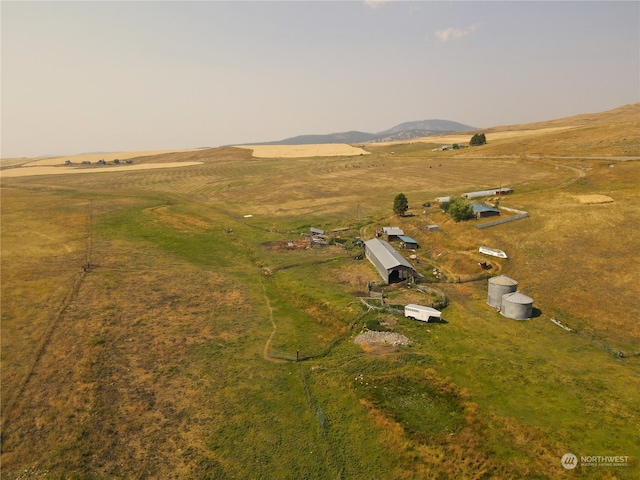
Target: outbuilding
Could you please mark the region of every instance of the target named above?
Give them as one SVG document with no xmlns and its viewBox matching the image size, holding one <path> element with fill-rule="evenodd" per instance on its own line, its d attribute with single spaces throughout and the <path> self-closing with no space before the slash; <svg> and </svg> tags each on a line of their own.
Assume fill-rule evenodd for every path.
<svg viewBox="0 0 640 480">
<path fill-rule="evenodd" d="M 404 233 L 402 229 L 398 227 L 383 227 L 383 234 L 387 239 L 389 241 L 394 240 L 399 238 L 399 237 L 404 235 Z"/>
<path fill-rule="evenodd" d="M 419 248 L 417 241 L 416 241 L 410 237 L 402 235 L 398 237 L 405 249 L 412 249 L 414 250 Z"/>
<path fill-rule="evenodd" d="M 376 238 L 364 242 L 365 255 L 375 267 L 385 282 L 389 284 L 408 280 L 418 275 L 414 267 L 387 242 Z"/>
<path fill-rule="evenodd" d="M 495 216 L 499 216 L 501 212 L 497 209 L 485 205 L 479 204 L 472 204 L 474 216 L 478 219 L 488 217 Z"/>
<path fill-rule="evenodd" d="M 467 199 L 487 197 L 497 195 L 505 195 L 513 192 L 513 188 L 504 187 L 496 188 L 488 190 L 478 191 L 463 193 L 462 197 Z"/>
</svg>

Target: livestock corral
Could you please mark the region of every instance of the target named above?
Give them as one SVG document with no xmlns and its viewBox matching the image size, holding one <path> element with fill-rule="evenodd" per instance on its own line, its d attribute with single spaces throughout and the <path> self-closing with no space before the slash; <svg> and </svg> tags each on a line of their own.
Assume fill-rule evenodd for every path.
<svg viewBox="0 0 640 480">
<path fill-rule="evenodd" d="M 158 154 L 135 163 L 199 162 L 171 168 L 2 178 L 2 369 L 2 478 L 309 478 L 570 478 L 638 478 L 639 455 L 640 328 L 637 323 L 640 289 L 633 268 L 640 245 L 635 226 L 640 220 L 640 162 L 589 158 L 606 154 L 607 144 L 563 159 L 567 131 L 574 139 L 582 127 L 560 130 L 558 120 L 535 137 L 554 156 L 526 156 L 527 134 L 488 138 L 488 146 L 433 152 L 434 144 L 365 145 L 367 163 L 385 168 L 344 168 L 362 157 L 337 156 L 253 158 L 250 150 L 230 147 Z M 482 230 L 475 227 L 484 220 L 453 221 L 432 199 L 495 188 L 497 179 L 514 190 L 500 198 L 500 206 L 528 212 L 529 217 Z M 394 238 L 388 241 L 416 273 L 388 284 L 365 254 L 363 245 L 388 226 L 398 227 L 418 248 L 403 248 Z M 503 274 L 534 302 L 528 321 L 513 321 L 486 303 L 490 279 Z M 561 459 L 568 451 L 578 455 L 625 455 L 626 466 L 579 467 L 574 473 L 562 468 Z M 632 118 L 624 108 L 614 122 L 609 111 L 601 125 L 615 142 L 638 129 L 637 106 Z M 407 304 L 429 306 L 443 312 L 441 321 L 414 321 L 402 313 Z M 411 206 L 404 216 L 393 215 L 393 200 L 402 191 Z M 505 251 L 507 258 L 483 255 L 479 246 Z M 503 148 L 501 141 L 514 148 L 514 157 L 490 154 Z M 594 136 L 600 118 L 595 114 L 587 133 Z M 517 315 L 529 305 L 511 301 Z M 316 232 L 326 243 L 311 241 Z"/>
</svg>

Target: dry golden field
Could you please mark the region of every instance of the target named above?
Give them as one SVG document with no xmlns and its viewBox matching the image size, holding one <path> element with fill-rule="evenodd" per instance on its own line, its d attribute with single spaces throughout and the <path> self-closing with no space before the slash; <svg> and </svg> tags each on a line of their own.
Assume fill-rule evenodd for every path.
<svg viewBox="0 0 640 480">
<path fill-rule="evenodd" d="M 0 171 L 0 178 L 10 178 L 30 176 L 65 175 L 72 174 L 103 173 L 124 172 L 140 170 L 146 170 L 162 168 L 166 168 L 185 167 L 200 164 L 200 162 L 166 162 L 164 163 L 147 163 L 132 165 L 123 165 L 96 166 L 87 168 L 64 166 L 26 166 L 15 168 L 6 169 Z"/>
<path fill-rule="evenodd" d="M 257 158 L 293 158 L 343 156 L 368 155 L 369 153 L 361 148 L 352 146 L 347 144 L 312 144 L 308 145 L 241 145 L 237 148 L 243 148 L 252 150 L 252 155 Z"/>
<path fill-rule="evenodd" d="M 637 478 L 639 470 L 640 391 L 640 287 L 636 279 L 640 241 L 640 169 L 637 121 L 639 104 L 614 111 L 521 127 L 538 134 L 487 136 L 489 145 L 464 151 L 432 152 L 432 143 L 366 145 L 369 155 L 300 157 L 255 158 L 249 149 L 231 147 L 164 153 L 137 158 L 134 165 L 162 164 L 171 168 L 14 177 L 1 175 L 1 338 L 2 478 L 392 478 Z M 368 239 L 378 227 L 400 226 L 421 245 L 410 262 L 449 299 L 442 324 L 419 324 L 390 313 L 365 312 L 358 298 L 379 275 L 352 244 L 356 236 Z M 476 221 L 455 223 L 436 207 L 421 207 L 436 197 L 503 185 L 515 189 L 499 205 L 529 212 L 531 217 L 479 231 Z M 519 289 L 534 299 L 535 317 L 525 322 L 508 321 L 486 305 L 487 274 L 476 263 L 487 260 L 493 265 L 489 275 L 503 273 L 519 281 Z M 627 467 L 563 471 L 559 458 L 568 451 L 584 455 L 628 455 Z M 351 341 L 364 327 L 393 329 L 411 339 L 412 346 L 360 347 Z M 425 293 L 404 285 L 384 287 L 391 305 L 426 302 Z M 336 244 L 326 248 L 304 248 L 310 225 L 333 233 Z M 411 206 L 405 218 L 392 215 L 393 198 L 403 191 Z M 480 255 L 479 244 L 503 249 L 510 257 L 505 260 Z M 556 318 L 576 331 L 570 334 L 549 321 Z M 427 223 L 439 223 L 440 232 L 427 233 Z M 440 282 L 431 274 L 434 266 L 444 273 Z M 539 141 L 547 153 L 533 155 Z"/>
<path fill-rule="evenodd" d="M 101 159 L 107 162 L 112 162 L 117 159 L 121 160 L 136 159 L 170 153 L 181 153 L 197 151 L 203 149 L 185 149 L 183 150 L 158 150 L 148 151 L 118 152 L 94 153 L 68 156 L 62 156 L 26 161 L 25 164 L 29 166 L 49 166 L 64 165 L 67 160 L 75 164 L 79 164 L 85 161 L 95 163 Z"/>
</svg>

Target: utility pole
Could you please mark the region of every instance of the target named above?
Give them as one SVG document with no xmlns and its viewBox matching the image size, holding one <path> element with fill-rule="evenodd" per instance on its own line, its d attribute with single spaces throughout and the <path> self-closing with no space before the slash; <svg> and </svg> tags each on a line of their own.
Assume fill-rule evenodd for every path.
<svg viewBox="0 0 640 480">
<path fill-rule="evenodd" d="M 84 267 L 84 271 L 89 271 L 91 264 L 92 243 L 93 229 L 93 215 L 92 200 L 90 198 L 88 208 L 88 220 L 87 218 L 88 223 L 87 230 L 88 230 L 86 252 L 86 263 Z"/>
</svg>

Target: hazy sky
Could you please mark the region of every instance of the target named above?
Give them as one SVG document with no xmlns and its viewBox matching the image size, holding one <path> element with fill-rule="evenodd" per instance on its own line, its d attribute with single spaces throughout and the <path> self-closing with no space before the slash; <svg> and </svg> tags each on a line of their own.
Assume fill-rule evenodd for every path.
<svg viewBox="0 0 640 480">
<path fill-rule="evenodd" d="M 640 2 L 576 2 L 346 1 L 52 2 L 1 2 L 1 157 L 14 157 L 93 152 L 186 148 L 276 140 L 303 134 L 321 134 L 352 130 L 379 132 L 407 120 L 444 119 L 481 127 L 547 120 L 576 114 L 602 111 L 640 101 Z"/>
</svg>

